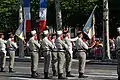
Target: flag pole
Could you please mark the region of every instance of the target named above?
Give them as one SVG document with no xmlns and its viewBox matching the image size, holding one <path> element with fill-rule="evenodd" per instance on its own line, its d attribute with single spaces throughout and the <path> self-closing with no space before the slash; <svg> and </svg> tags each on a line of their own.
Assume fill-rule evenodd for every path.
<svg viewBox="0 0 120 80">
<path fill-rule="evenodd" d="M 19 39 L 19 58 L 23 59 L 24 58 L 24 43 L 22 39 Z M 19 18 L 21 18 L 21 15 L 23 13 L 23 7 L 22 7 L 23 1 L 22 0 L 19 0 Z M 22 24 L 24 26 L 24 23 Z M 22 15 L 23 18 L 23 15 Z M 23 22 L 25 22 L 23 21 Z"/>
<path fill-rule="evenodd" d="M 62 29 L 62 18 L 60 6 L 60 1 L 59 0 L 55 0 L 55 4 L 56 12 L 56 20 L 57 28 L 56 26 L 57 29 L 55 30 L 59 30 Z"/>
<path fill-rule="evenodd" d="M 104 53 L 103 54 L 103 61 L 106 57 L 106 59 L 111 59 L 110 54 L 110 49 L 109 45 L 110 47 L 109 40 L 109 11 L 108 4 L 108 0 L 103 0 L 103 45 L 104 43 L 103 49 Z"/>
</svg>

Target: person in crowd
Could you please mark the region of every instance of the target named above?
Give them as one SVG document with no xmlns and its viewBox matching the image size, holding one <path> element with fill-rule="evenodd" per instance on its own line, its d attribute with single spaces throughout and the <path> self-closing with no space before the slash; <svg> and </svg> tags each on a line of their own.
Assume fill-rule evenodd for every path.
<svg viewBox="0 0 120 80">
<path fill-rule="evenodd" d="M 34 78 L 38 77 L 38 73 L 36 72 L 38 67 L 39 55 L 38 53 L 40 48 L 40 45 L 38 41 L 36 31 L 34 30 L 32 31 L 31 32 L 31 37 L 28 42 L 29 50 L 30 48 L 31 58 L 31 74 L 32 72 L 31 77 Z"/>
<path fill-rule="evenodd" d="M 12 32 L 7 35 L 9 35 L 9 39 L 7 41 L 7 47 L 8 53 L 10 57 L 9 66 L 9 72 L 15 72 L 13 69 L 14 65 L 15 55 L 16 49 L 18 48 L 17 43 L 16 43 L 14 38 L 14 34 Z"/>
<path fill-rule="evenodd" d="M 115 47 L 115 40 L 114 39 L 110 39 L 110 49 L 111 57 L 112 59 L 116 58 Z"/>
<path fill-rule="evenodd" d="M 44 37 L 41 43 L 43 51 L 44 61 L 44 77 L 45 79 L 49 79 L 50 77 L 48 75 L 49 71 L 52 58 L 51 52 L 54 47 L 54 46 L 50 40 L 49 39 L 48 40 L 49 34 L 48 30 L 47 30 L 43 31 L 43 33 Z"/>
<path fill-rule="evenodd" d="M 118 63 L 117 68 L 118 80 L 120 80 L 120 27 L 117 28 L 118 35 L 115 41 L 115 46 L 116 46 L 115 50 L 116 48 L 117 59 Z"/>
<path fill-rule="evenodd" d="M 79 78 L 85 78 L 88 77 L 84 75 L 86 62 L 86 50 L 88 50 L 88 45 L 84 42 L 83 42 L 82 38 L 83 40 L 83 32 L 82 31 L 78 31 L 77 36 L 78 34 L 78 38 L 75 45 L 77 50 L 76 53 L 77 57 L 79 60 L 79 70 L 78 68 L 79 74 Z"/>
<path fill-rule="evenodd" d="M 69 50 L 68 49 L 67 43 L 66 45 L 65 43 L 62 39 L 61 37 L 62 35 L 62 31 L 57 31 L 57 36 L 55 37 L 57 37 L 55 41 L 55 45 L 57 49 L 58 63 L 58 79 L 66 79 L 66 77 L 63 77 L 64 68 L 65 60 L 65 50 Z"/>
<path fill-rule="evenodd" d="M 58 62 L 57 54 L 57 50 L 55 45 L 56 35 L 55 33 L 52 33 L 51 39 L 53 46 L 54 44 L 54 49 L 52 51 L 52 66 L 53 76 L 57 76 L 57 72 Z"/>
<path fill-rule="evenodd" d="M 73 77 L 75 76 L 71 75 L 71 68 L 73 56 L 73 52 L 72 47 L 73 49 L 72 44 L 72 42 L 77 40 L 78 38 L 78 37 L 71 39 L 69 35 L 68 34 L 69 32 L 68 31 L 64 31 L 64 35 L 63 33 L 64 37 L 64 40 L 68 47 L 68 50 L 65 55 L 66 55 L 66 77 Z"/>
<path fill-rule="evenodd" d="M 1 60 L 0 61 L 0 65 L 1 69 L 0 72 L 5 72 L 4 67 L 5 69 L 6 59 L 6 51 L 7 53 L 6 48 L 6 41 L 4 39 L 4 34 L 2 33 L 0 33 L 0 56 Z"/>
</svg>

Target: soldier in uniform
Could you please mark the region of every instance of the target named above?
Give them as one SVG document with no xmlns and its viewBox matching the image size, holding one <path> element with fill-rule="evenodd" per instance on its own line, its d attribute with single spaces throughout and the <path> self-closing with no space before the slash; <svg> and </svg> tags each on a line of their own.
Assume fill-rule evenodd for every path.
<svg viewBox="0 0 120 80">
<path fill-rule="evenodd" d="M 0 58 L 1 56 L 0 65 L 1 69 L 0 72 L 6 72 L 4 70 L 6 62 L 6 40 L 5 42 L 3 33 L 0 33 Z"/>
<path fill-rule="evenodd" d="M 49 71 L 52 58 L 51 51 L 52 48 L 53 50 L 54 46 L 50 40 L 48 40 L 49 33 L 48 30 L 47 30 L 43 31 L 43 33 L 44 37 L 41 43 L 42 49 L 43 49 L 44 63 L 44 77 L 45 79 L 49 79 L 50 77 L 48 75 Z"/>
<path fill-rule="evenodd" d="M 57 55 L 57 50 L 55 45 L 56 35 L 57 34 L 53 33 L 51 39 L 52 43 L 54 46 L 54 48 L 52 52 L 52 66 L 53 76 L 57 76 L 57 66 L 58 62 Z"/>
<path fill-rule="evenodd" d="M 86 78 L 88 76 L 84 76 L 85 67 L 86 61 L 86 51 L 84 51 L 88 49 L 87 43 L 86 45 L 85 41 L 84 43 L 82 39 L 83 38 L 83 34 L 82 31 L 80 31 L 77 33 L 78 37 L 78 38 L 75 45 L 77 50 L 76 54 L 78 59 L 79 59 L 79 70 L 78 68 L 79 74 L 79 78 Z"/>
<path fill-rule="evenodd" d="M 14 35 L 11 33 L 9 33 L 9 39 L 7 41 L 7 49 L 10 57 L 9 68 L 9 72 L 15 72 L 13 69 L 14 65 L 15 53 L 16 49 L 18 48 L 17 45 L 17 44 L 14 39 Z"/>
<path fill-rule="evenodd" d="M 72 46 L 72 42 L 77 40 L 78 38 L 78 37 L 71 39 L 69 35 L 68 36 L 68 31 L 65 31 L 64 34 L 64 40 L 68 47 L 68 51 L 66 53 L 66 77 L 73 77 L 75 76 L 71 75 L 70 71 L 71 73 L 71 68 L 73 56 Z"/>
<path fill-rule="evenodd" d="M 31 77 L 35 78 L 38 77 L 38 73 L 36 72 L 38 67 L 39 55 L 38 53 L 40 48 L 40 44 L 38 42 L 37 35 L 35 30 L 31 31 L 31 33 L 32 37 L 29 39 L 28 44 L 30 50 L 31 56 L 31 73 L 32 71 Z"/>
<path fill-rule="evenodd" d="M 118 34 L 118 35 L 115 41 L 116 51 L 118 63 L 117 68 L 118 80 L 120 80 L 120 27 L 117 28 Z"/>
<path fill-rule="evenodd" d="M 66 77 L 63 77 L 63 73 L 65 61 L 65 50 L 63 49 L 66 49 L 67 51 L 68 47 L 65 43 L 65 42 L 61 40 L 62 32 L 63 31 L 57 31 L 57 37 L 55 43 L 56 49 L 57 47 L 58 60 L 58 79 L 66 79 Z"/>
</svg>

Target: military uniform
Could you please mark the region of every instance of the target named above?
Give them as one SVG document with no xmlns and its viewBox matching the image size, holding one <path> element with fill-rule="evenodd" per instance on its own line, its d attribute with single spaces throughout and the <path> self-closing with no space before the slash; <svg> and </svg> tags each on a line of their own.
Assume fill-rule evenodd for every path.
<svg viewBox="0 0 120 80">
<path fill-rule="evenodd" d="M 52 48 L 53 50 L 54 46 L 48 39 L 47 34 L 48 36 L 48 31 L 46 29 L 44 32 L 45 37 L 43 39 L 41 43 L 43 51 L 44 61 L 44 78 L 46 79 L 50 78 L 48 76 L 49 71 L 52 58 L 51 51 Z"/>
<path fill-rule="evenodd" d="M 70 74 L 71 70 L 72 61 L 73 57 L 72 45 L 72 41 L 76 41 L 77 39 L 77 37 L 73 39 L 71 39 L 66 36 L 64 40 L 68 47 L 68 50 L 66 54 L 66 76 L 68 77 L 72 77 L 74 76 Z"/>
<path fill-rule="evenodd" d="M 117 60 L 118 62 L 117 68 L 118 80 L 120 79 L 120 27 L 118 28 L 117 29 L 117 30 L 119 34 L 119 37 L 118 35 L 115 41 L 116 49 Z"/>
<path fill-rule="evenodd" d="M 63 73 L 65 61 L 65 50 L 63 49 L 66 49 L 67 51 L 68 47 L 65 43 L 65 42 L 61 40 L 60 35 L 61 34 L 63 33 L 61 31 L 57 31 L 57 35 L 59 35 L 59 38 L 58 36 L 55 42 L 55 44 L 57 49 L 58 59 L 58 79 L 65 79 L 62 75 Z"/>
<path fill-rule="evenodd" d="M 36 38 L 36 34 L 35 36 L 36 32 L 36 31 L 32 30 L 34 31 L 31 31 L 31 32 L 33 36 L 33 37 L 30 38 L 28 42 L 29 47 L 31 55 L 31 69 L 32 75 L 30 76 L 35 77 L 37 77 L 38 76 L 36 72 L 38 67 L 39 55 L 38 53 L 40 48 L 40 44 L 39 44 L 37 39 Z"/>
<path fill-rule="evenodd" d="M 84 49 L 88 49 L 88 47 L 86 43 L 84 42 L 83 41 L 80 37 L 77 39 L 77 40 L 75 45 L 77 50 L 76 54 L 78 59 L 79 59 L 79 69 L 78 70 L 79 74 L 79 78 L 81 78 L 88 77 L 83 75 L 85 71 L 86 57 L 86 53 Z"/>
<path fill-rule="evenodd" d="M 15 56 L 15 52 L 17 48 L 17 43 L 15 43 L 14 38 L 9 38 L 7 41 L 7 47 L 10 58 L 9 65 L 9 72 L 13 72 L 14 62 Z"/>
<path fill-rule="evenodd" d="M 58 62 L 57 55 L 57 50 L 55 44 L 55 38 L 54 38 L 51 40 L 53 45 L 54 45 L 54 49 L 52 51 L 52 66 L 53 76 L 56 76 L 57 74 L 56 75 L 57 71 L 57 66 Z"/>
<path fill-rule="evenodd" d="M 1 59 L 0 62 L 1 72 L 4 72 L 4 70 L 6 62 L 6 41 L 1 38 L 0 39 L 0 55 Z M 0 35 L 2 35 L 1 33 Z"/>
</svg>

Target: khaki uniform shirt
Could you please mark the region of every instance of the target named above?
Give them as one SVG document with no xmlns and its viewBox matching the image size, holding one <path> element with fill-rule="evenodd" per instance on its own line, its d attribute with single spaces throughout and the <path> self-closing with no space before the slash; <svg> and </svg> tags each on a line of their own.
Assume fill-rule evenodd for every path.
<svg viewBox="0 0 120 80">
<path fill-rule="evenodd" d="M 30 51 L 39 51 L 40 47 L 40 45 L 38 41 L 39 40 L 35 40 L 34 37 L 31 37 L 28 42 L 28 45 L 30 49 Z"/>
<path fill-rule="evenodd" d="M 43 38 L 43 39 L 41 43 L 43 50 L 49 50 L 54 48 L 54 44 L 53 46 L 52 42 L 49 41 L 47 37 Z"/>
<path fill-rule="evenodd" d="M 4 51 L 2 52 L 6 53 L 6 42 L 8 41 L 6 41 L 1 38 L 0 39 L 0 51 Z"/>
<path fill-rule="evenodd" d="M 115 41 L 116 49 L 117 51 L 119 49 L 120 51 L 120 36 L 118 36 Z"/>
<path fill-rule="evenodd" d="M 66 45 L 65 42 L 60 39 L 60 37 L 58 37 L 55 42 L 55 47 L 56 45 L 57 51 L 65 50 L 64 49 L 64 47 L 67 51 L 68 49 L 67 43 Z"/>
<path fill-rule="evenodd" d="M 80 50 L 87 49 L 88 49 L 88 47 L 86 43 L 84 42 L 83 41 L 81 38 L 78 38 L 75 45 L 76 45 L 76 49 L 78 50 L 82 49 Z"/>
<path fill-rule="evenodd" d="M 18 47 L 16 42 L 15 42 L 11 40 L 15 38 L 9 38 L 7 41 L 7 46 L 8 50 L 16 50 Z"/>
</svg>

